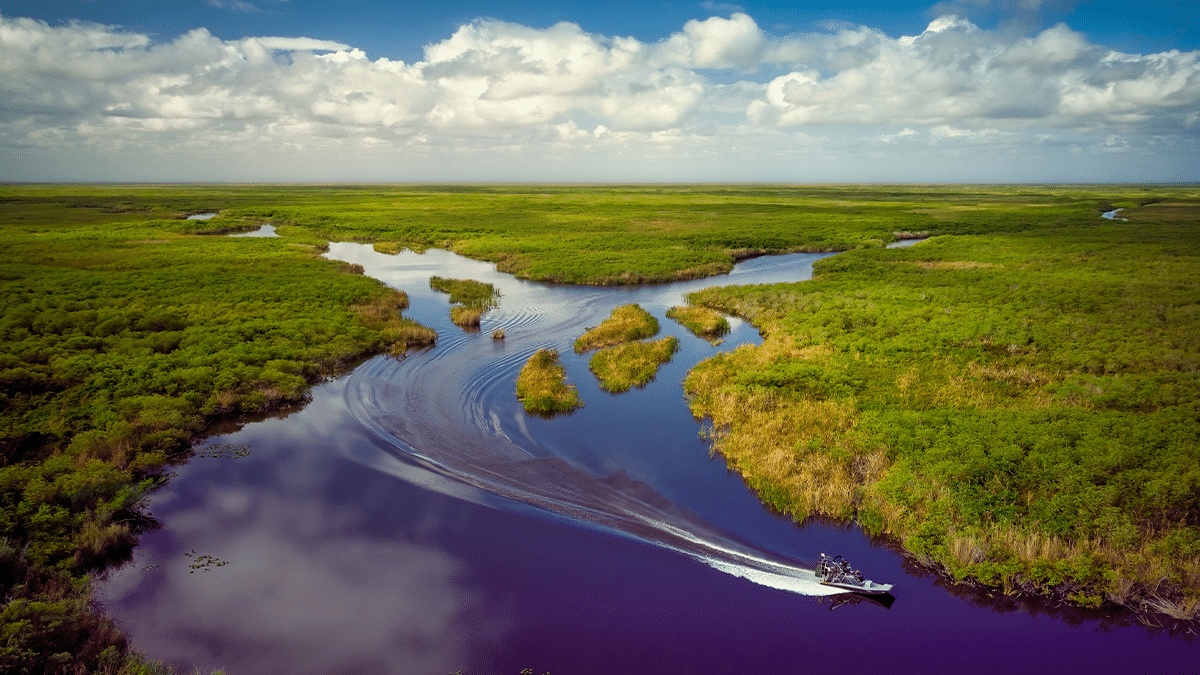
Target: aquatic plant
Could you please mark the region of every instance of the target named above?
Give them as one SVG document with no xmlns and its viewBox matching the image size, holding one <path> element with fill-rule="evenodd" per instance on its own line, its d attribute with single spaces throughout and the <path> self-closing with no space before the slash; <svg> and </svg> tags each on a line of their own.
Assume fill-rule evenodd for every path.
<svg viewBox="0 0 1200 675">
<path fill-rule="evenodd" d="M 597 378 L 602 389 L 611 393 L 621 393 L 627 391 L 632 387 L 643 387 L 654 378 L 659 367 L 669 361 L 678 349 L 678 340 L 672 335 L 656 341 L 635 341 L 601 349 L 592 356 L 589 366 L 591 371 Z"/>
<path fill-rule="evenodd" d="M 624 342 L 651 337 L 659 331 L 658 320 L 637 304 L 629 304 L 615 308 L 608 319 L 604 320 L 601 324 L 588 330 L 575 341 L 574 349 L 578 354 L 594 349 L 616 345 Z"/>
<path fill-rule="evenodd" d="M 695 335 L 715 344 L 730 331 L 730 325 L 727 319 L 720 313 L 706 307 L 689 305 L 671 307 L 666 311 L 666 316 L 682 325 Z"/>
<path fill-rule="evenodd" d="M 583 405 L 576 386 L 565 384 L 566 373 L 556 349 L 539 349 L 530 358 L 522 368 L 516 381 L 516 394 L 527 412 L 546 414 L 571 411 Z"/>
<path fill-rule="evenodd" d="M 504 340 L 506 336 L 504 329 L 498 328 L 493 330 L 491 335 L 494 340 Z"/>
</svg>

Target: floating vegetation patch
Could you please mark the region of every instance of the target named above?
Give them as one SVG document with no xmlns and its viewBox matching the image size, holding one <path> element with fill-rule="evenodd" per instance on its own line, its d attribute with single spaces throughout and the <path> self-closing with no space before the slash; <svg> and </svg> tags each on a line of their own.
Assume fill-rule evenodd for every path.
<svg viewBox="0 0 1200 675">
<path fill-rule="evenodd" d="M 611 393 L 623 393 L 633 387 L 643 387 L 654 378 L 659 367 L 669 361 L 678 349 L 678 340 L 673 335 L 659 340 L 631 342 L 603 349 L 595 353 L 590 362 L 590 370 L 598 379 L 602 389 Z"/>
<path fill-rule="evenodd" d="M 213 568 L 223 567 L 229 564 L 228 562 L 207 554 L 197 555 L 194 549 L 184 554 L 186 557 L 193 558 L 189 565 L 189 575 L 198 571 L 206 572 Z"/>
<path fill-rule="evenodd" d="M 730 330 L 730 325 L 728 321 L 722 314 L 706 307 L 689 305 L 672 307 L 666 311 L 666 316 L 682 325 L 695 335 L 715 344 L 719 343 L 724 335 L 728 334 Z"/>
<path fill-rule="evenodd" d="M 506 336 L 504 329 L 498 328 L 493 330 L 491 335 L 494 340 L 504 340 Z"/>
<path fill-rule="evenodd" d="M 531 413 L 548 414 L 572 411 L 584 405 L 579 397 L 577 387 L 566 384 L 566 373 L 557 351 L 553 349 L 540 349 L 531 356 L 519 373 L 516 385 L 516 392 L 526 411 Z"/>
<path fill-rule="evenodd" d="M 575 341 L 574 348 L 577 353 L 583 353 L 590 350 L 607 347 L 635 340 L 651 337 L 659 331 L 659 321 L 636 303 L 617 307 L 608 318 L 598 326 L 588 330 Z"/>
<path fill-rule="evenodd" d="M 244 458 L 250 454 L 250 449 L 248 445 L 244 444 L 235 444 L 222 443 L 205 446 L 196 450 L 196 457 L 203 458 L 232 459 Z"/>
<path fill-rule="evenodd" d="M 432 276 L 430 280 L 430 288 L 436 291 L 448 293 L 452 304 L 450 311 L 450 318 L 455 324 L 465 328 L 477 328 L 480 324 L 482 315 L 498 305 L 500 294 L 492 284 L 467 279 L 463 280 Z"/>
</svg>

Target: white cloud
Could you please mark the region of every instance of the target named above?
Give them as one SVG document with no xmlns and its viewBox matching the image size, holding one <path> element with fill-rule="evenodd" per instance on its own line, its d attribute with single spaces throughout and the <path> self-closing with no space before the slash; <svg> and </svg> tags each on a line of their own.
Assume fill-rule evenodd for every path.
<svg viewBox="0 0 1200 675">
<path fill-rule="evenodd" d="M 743 13 L 735 13 L 728 19 L 714 17 L 704 20 L 691 20 L 686 23 L 681 33 L 676 33 L 663 43 L 654 47 L 660 59 L 668 63 L 677 63 L 687 67 L 705 69 L 734 68 L 750 68 L 759 65 L 761 51 L 767 38 L 751 17 Z"/>
<path fill-rule="evenodd" d="M 849 45 L 861 58 L 848 60 L 838 49 L 828 51 L 838 63 L 824 63 L 812 54 L 804 54 L 814 69 L 793 71 L 769 82 L 764 99 L 747 107 L 750 117 L 760 123 L 785 125 L 840 124 L 1002 124 L 1019 128 L 1035 125 L 1072 128 L 1135 124 L 1178 128 L 1200 100 L 1200 65 L 1197 52 L 1142 55 L 1123 54 L 1086 42 L 1083 36 L 1059 25 L 1030 38 L 1012 39 L 1007 34 L 984 31 L 962 19 L 943 17 L 932 22 L 922 34 L 891 39 L 881 34 L 852 34 L 856 42 Z M 817 69 L 832 69 L 823 77 Z M 787 54 L 787 44 L 776 52 Z"/>
<path fill-rule="evenodd" d="M 899 153 L 916 139 L 1001 144 L 1011 149 L 1049 147 L 1039 136 L 1070 136 L 1078 146 L 1101 148 L 1111 134 L 1136 150 L 1165 135 L 1193 145 L 1200 102 L 1200 52 L 1123 53 L 1095 44 L 1062 24 L 1027 37 L 982 29 L 959 17 L 938 17 L 920 35 L 893 37 L 868 27 L 840 26 L 825 32 L 777 38 L 764 33 L 748 14 L 694 20 L 657 43 L 592 34 L 569 22 L 540 29 L 487 19 L 465 24 L 444 40 L 428 45 L 417 63 L 372 58 L 351 45 L 307 37 L 254 37 L 224 41 L 199 28 L 166 43 L 117 28 L 78 23 L 54 27 L 32 19 L 0 17 L 0 149 L 0 178 L 27 178 L 39 162 L 52 165 L 70 151 L 83 166 L 81 153 L 194 153 L 236 147 L 291 160 L 309 153 L 331 167 L 340 153 L 354 152 L 493 156 L 497 166 L 512 167 L 513 153 L 533 159 L 575 143 L 611 165 L 653 157 L 691 168 L 695 157 L 743 158 L 748 166 L 765 166 L 753 157 L 859 146 L 863 137 Z"/>
</svg>

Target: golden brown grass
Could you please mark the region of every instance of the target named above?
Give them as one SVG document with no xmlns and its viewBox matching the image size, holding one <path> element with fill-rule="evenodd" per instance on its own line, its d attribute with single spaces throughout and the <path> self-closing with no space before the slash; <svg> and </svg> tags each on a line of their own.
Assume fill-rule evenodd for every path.
<svg viewBox="0 0 1200 675">
<path fill-rule="evenodd" d="M 629 304 L 615 308 L 609 318 L 597 326 L 588 330 L 575 341 L 574 348 L 577 353 L 583 353 L 590 350 L 607 347 L 630 341 L 651 337 L 659 331 L 658 320 L 637 304 Z"/>
<path fill-rule="evenodd" d="M 476 308 L 459 305 L 455 305 L 450 308 L 450 317 L 453 323 L 465 328 L 477 328 L 480 326 L 483 310 Z"/>
<path fill-rule="evenodd" d="M 351 310 L 361 323 L 367 327 L 382 333 L 388 352 L 394 355 L 404 354 L 408 349 L 435 344 L 437 336 L 436 332 L 412 320 L 402 317 L 401 312 L 408 307 L 408 296 L 402 291 L 392 289 L 389 293 L 352 306 Z"/>
<path fill-rule="evenodd" d="M 565 383 L 566 377 L 565 369 L 562 365 L 557 350 L 549 349 L 539 349 L 530 358 L 522 368 L 516 381 L 516 394 L 527 412 L 546 414 L 571 411 L 583 405 L 576 387 Z"/>
<path fill-rule="evenodd" d="M 643 387 L 654 378 L 659 367 L 670 360 L 678 348 L 678 340 L 673 335 L 659 340 L 631 342 L 602 349 L 595 353 L 590 361 L 590 370 L 598 379 L 602 389 L 611 393 L 621 393 L 627 391 L 632 387 Z"/>
<path fill-rule="evenodd" d="M 730 331 L 730 326 L 728 321 L 723 315 L 709 308 L 698 306 L 689 305 L 672 307 L 666 311 L 666 316 L 682 325 L 695 335 L 716 344 L 725 335 Z"/>
<path fill-rule="evenodd" d="M 723 456 L 732 468 L 738 471 L 766 502 L 799 520 L 815 514 L 844 518 L 854 514 L 861 486 L 877 479 L 888 466 L 883 452 L 862 452 L 851 442 L 856 410 L 845 403 L 813 400 L 772 391 L 722 386 L 736 379 L 748 362 L 760 365 L 794 359 L 822 359 L 825 355 L 820 349 L 800 349 L 783 339 L 769 339 L 759 348 L 744 346 L 699 364 L 686 378 L 685 387 L 693 412 L 713 419 L 712 448 Z"/>
</svg>

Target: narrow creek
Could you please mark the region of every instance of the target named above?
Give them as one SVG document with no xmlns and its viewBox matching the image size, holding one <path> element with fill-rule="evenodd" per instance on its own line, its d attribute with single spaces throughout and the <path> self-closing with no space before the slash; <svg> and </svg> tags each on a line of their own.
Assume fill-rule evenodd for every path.
<svg viewBox="0 0 1200 675">
<path fill-rule="evenodd" d="M 187 670 L 224 668 L 227 673 L 517 673 L 528 666 L 538 673 L 806 672 L 829 668 L 899 672 L 1008 672 L 1025 668 L 1131 672 L 1190 663 L 1200 654 L 1195 641 L 1131 624 L 1128 615 L 1071 612 L 1016 598 L 996 599 L 945 585 L 851 527 L 811 523 L 801 527 L 767 510 L 718 456 L 712 458 L 682 395 L 681 380 L 694 364 L 720 351 L 762 342 L 754 328 L 738 320 L 722 345 L 710 346 L 664 316 L 687 292 L 708 286 L 806 280 L 820 254 L 796 254 L 743 260 L 729 276 L 637 288 L 551 286 L 518 280 L 483 263 L 442 251 L 383 255 L 362 244 L 333 243 L 327 257 L 362 265 L 368 274 L 410 294 L 408 316 L 439 331 L 438 346 L 400 359 L 375 357 L 342 378 L 316 387 L 306 407 L 216 435 L 150 502 L 161 528 L 142 537 L 133 561 L 99 584 L 100 603 L 131 635 L 135 647 Z M 636 301 L 659 319 L 663 335 L 677 335 L 681 349 L 646 388 L 614 396 L 601 390 L 571 342 L 617 306 Z M 586 406 L 570 415 L 545 419 L 525 414 L 514 396 L 515 375 L 529 355 L 541 347 L 556 347 Z M 876 581 L 896 583 L 897 601 L 890 609 L 815 585 L 808 568 L 821 551 L 845 555 Z M 449 322 L 447 296 L 428 289 L 430 275 L 493 282 L 502 293 L 499 308 L 485 315 L 481 332 L 466 332 Z M 505 329 L 505 341 L 490 338 L 494 328 Z"/>
</svg>

